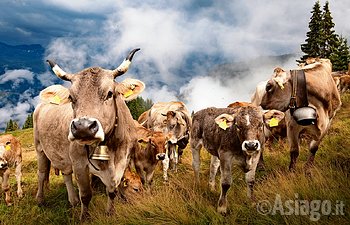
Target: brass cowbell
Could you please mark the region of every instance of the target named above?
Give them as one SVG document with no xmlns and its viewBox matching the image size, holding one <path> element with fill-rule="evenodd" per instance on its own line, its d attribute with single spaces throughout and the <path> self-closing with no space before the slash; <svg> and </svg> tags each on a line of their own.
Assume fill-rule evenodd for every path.
<svg viewBox="0 0 350 225">
<path fill-rule="evenodd" d="M 105 145 L 100 145 L 102 146 L 97 146 L 91 158 L 91 159 L 98 160 L 110 160 L 110 157 L 108 153 L 108 147 Z"/>
</svg>

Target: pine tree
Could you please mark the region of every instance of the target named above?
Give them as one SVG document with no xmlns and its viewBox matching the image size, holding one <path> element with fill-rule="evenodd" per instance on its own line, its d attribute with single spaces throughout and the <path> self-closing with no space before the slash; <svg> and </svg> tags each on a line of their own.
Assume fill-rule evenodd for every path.
<svg viewBox="0 0 350 225">
<path fill-rule="evenodd" d="M 32 113 L 28 115 L 24 124 L 22 128 L 23 129 L 33 128 L 33 113 Z"/>
<path fill-rule="evenodd" d="M 149 99 L 146 100 L 146 101 L 141 97 L 137 97 L 137 98 L 127 103 L 127 105 L 130 111 L 133 118 L 133 119 L 137 120 L 140 115 L 144 112 L 151 108 L 153 104 L 153 102 Z"/>
<path fill-rule="evenodd" d="M 334 50 L 330 56 L 330 58 L 332 62 L 332 66 L 334 71 L 345 71 L 349 69 L 348 66 L 349 66 L 350 58 L 350 52 L 349 47 L 347 43 L 347 39 L 343 38 L 345 37 L 340 36 L 339 39 L 339 44 L 338 48 L 334 49 Z"/>
<path fill-rule="evenodd" d="M 323 42 L 322 38 L 323 34 L 322 23 L 322 14 L 319 1 L 316 1 L 314 5 L 312 12 L 311 10 L 312 15 L 310 19 L 309 26 L 309 30 L 306 35 L 307 37 L 305 41 L 306 43 L 301 45 L 301 50 L 306 54 L 301 57 L 301 58 L 300 62 L 304 62 L 307 58 L 312 57 L 320 57 L 322 43 Z"/>
<path fill-rule="evenodd" d="M 322 44 L 321 48 L 320 57 L 325 58 L 330 58 L 331 53 L 336 49 L 339 47 L 339 42 L 338 35 L 335 33 L 333 19 L 331 15 L 331 13 L 329 9 L 329 3 L 327 0 L 323 8 L 322 21 L 322 25 L 323 35 L 321 36 L 322 40 Z"/>
<path fill-rule="evenodd" d="M 11 118 L 7 124 L 5 131 L 6 132 L 14 131 L 13 130 L 13 122 Z"/>
<path fill-rule="evenodd" d="M 17 122 L 15 121 L 13 121 L 13 131 L 15 131 L 19 129 L 19 126 Z"/>
</svg>

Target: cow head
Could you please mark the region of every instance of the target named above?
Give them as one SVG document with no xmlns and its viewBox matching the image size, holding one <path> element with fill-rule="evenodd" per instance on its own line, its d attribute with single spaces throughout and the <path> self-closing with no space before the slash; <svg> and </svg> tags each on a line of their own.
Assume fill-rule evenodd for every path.
<svg viewBox="0 0 350 225">
<path fill-rule="evenodd" d="M 6 143 L 1 142 L 0 145 L 0 170 L 6 170 L 8 167 L 8 163 L 5 157 L 5 153 L 10 150 L 11 150 L 11 142 L 9 141 L 4 142 Z"/>
<path fill-rule="evenodd" d="M 187 135 L 188 127 L 188 121 L 186 121 L 185 115 L 183 116 L 181 112 L 175 111 L 169 111 L 165 114 L 161 114 L 167 118 L 163 121 L 166 125 L 166 129 L 168 137 L 168 142 L 171 144 L 178 144 L 180 148 L 184 148 L 187 145 L 188 141 L 188 133 Z"/>
<path fill-rule="evenodd" d="M 218 126 L 222 129 L 227 130 L 227 132 L 231 132 L 236 133 L 243 152 L 247 155 L 255 155 L 259 152 L 264 141 L 264 123 L 265 123 L 273 119 L 279 121 L 284 118 L 284 113 L 277 111 L 274 114 L 269 111 L 263 113 L 258 107 L 252 106 L 247 106 L 239 108 L 234 114 L 222 114 L 216 117 L 215 121 Z"/>
<path fill-rule="evenodd" d="M 128 200 L 132 200 L 134 198 L 138 195 L 140 195 L 143 191 L 143 187 L 140 176 L 137 174 L 131 171 L 130 168 L 127 168 L 124 173 L 124 175 L 122 179 L 122 181 L 119 186 L 119 190 L 121 194 L 124 198 Z"/>
<path fill-rule="evenodd" d="M 292 89 L 291 78 L 290 80 L 290 75 L 286 73 L 283 69 L 280 68 L 276 68 L 274 72 L 275 72 L 271 79 L 267 82 L 265 89 L 265 92 L 262 98 L 261 104 L 260 104 L 262 108 L 267 109 L 276 109 L 281 111 L 285 111 L 288 110 L 291 96 Z"/>
<path fill-rule="evenodd" d="M 152 135 L 146 138 L 142 138 L 138 140 L 139 143 L 143 149 L 147 149 L 151 151 L 155 157 L 156 160 L 164 160 L 165 158 L 165 154 L 166 138 L 162 132 L 153 132 Z"/>
<path fill-rule="evenodd" d="M 104 141 L 105 137 L 113 131 L 118 119 L 116 115 L 118 109 L 116 101 L 119 97 L 125 100 L 130 100 L 143 90 L 144 86 L 142 82 L 134 80 L 134 83 L 129 81 L 124 83 L 118 83 L 114 81 L 115 78 L 125 73 L 128 69 L 134 54 L 140 49 L 135 49 L 129 53 L 128 57 L 124 61 L 116 70 L 108 70 L 97 67 L 87 68 L 75 74 L 70 74 L 65 72 L 56 64 L 48 59 L 48 61 L 54 73 L 61 79 L 72 82 L 69 91 L 69 98 L 73 112 L 73 119 L 70 124 L 68 139 L 71 141 L 76 141 L 80 144 L 85 145 L 89 145 L 98 142 Z"/>
<path fill-rule="evenodd" d="M 260 142 L 264 140 L 263 128 L 264 126 L 263 116 L 262 112 L 256 107 L 250 106 L 242 107 L 235 113 L 233 114 L 222 114 L 218 116 L 215 120 L 216 124 L 221 128 L 228 131 L 228 132 L 232 132 L 236 133 L 243 151 L 246 155 L 251 155 L 255 154 L 261 150 L 261 145 L 264 144 Z"/>
</svg>

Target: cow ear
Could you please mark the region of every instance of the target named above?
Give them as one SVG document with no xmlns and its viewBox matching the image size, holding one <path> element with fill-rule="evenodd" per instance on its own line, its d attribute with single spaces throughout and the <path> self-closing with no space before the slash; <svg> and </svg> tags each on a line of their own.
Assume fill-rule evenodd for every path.
<svg viewBox="0 0 350 225">
<path fill-rule="evenodd" d="M 65 87 L 61 85 L 51 85 L 40 92 L 39 97 L 41 102 L 44 103 L 58 104 L 57 105 L 68 103 L 70 101 L 69 98 L 69 90 Z"/>
<path fill-rule="evenodd" d="M 224 114 L 222 114 L 215 118 L 216 125 L 217 123 L 218 125 L 221 129 L 225 130 L 229 127 L 233 125 L 234 117 L 234 115 Z"/>
<path fill-rule="evenodd" d="M 116 85 L 116 92 L 117 92 L 121 94 L 124 101 L 130 101 L 134 99 L 144 90 L 145 86 L 145 85 L 142 81 L 135 79 L 128 78 L 124 80 Z"/>
<path fill-rule="evenodd" d="M 278 110 L 269 110 L 265 112 L 264 113 L 263 118 L 264 116 L 264 122 L 267 126 L 272 127 L 274 127 L 278 126 L 279 122 L 285 117 L 285 114 L 282 112 Z"/>
<path fill-rule="evenodd" d="M 140 146 L 140 147 L 145 148 L 146 148 L 150 139 L 148 138 L 140 138 L 139 140 L 138 138 L 138 142 Z"/>
</svg>

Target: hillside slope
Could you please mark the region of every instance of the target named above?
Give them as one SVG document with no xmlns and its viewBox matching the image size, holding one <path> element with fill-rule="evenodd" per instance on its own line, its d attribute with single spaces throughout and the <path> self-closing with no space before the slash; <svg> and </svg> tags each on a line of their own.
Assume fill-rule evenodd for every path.
<svg viewBox="0 0 350 225">
<path fill-rule="evenodd" d="M 198 188 L 194 188 L 190 149 L 188 147 L 177 174 L 170 172 L 169 184 L 163 184 L 160 167 L 156 171 L 154 184 L 151 194 L 147 193 L 136 202 L 130 203 L 118 201 L 116 207 L 116 215 L 108 217 L 105 214 L 106 197 L 103 191 L 95 191 L 90 208 L 93 220 L 87 224 L 311 224 L 314 220 L 318 224 L 348 224 L 350 220 L 349 208 L 350 204 L 350 116 L 350 93 L 342 96 L 343 106 L 336 116 L 329 133 L 325 138 L 316 156 L 311 178 L 306 177 L 302 171 L 308 154 L 305 144 L 303 145 L 295 173 L 288 172 L 289 156 L 288 147 L 285 142 L 280 141 L 265 151 L 266 171 L 257 173 L 256 194 L 257 200 L 254 204 L 246 198 L 246 187 L 243 173 L 236 168 L 233 173 L 233 184 L 229 192 L 229 213 L 225 218 L 216 213 L 216 206 L 220 191 L 212 192 L 208 190 L 207 183 L 209 168 L 209 155 L 202 150 L 201 183 Z M 80 210 L 80 206 L 73 208 L 68 207 L 67 195 L 62 177 L 55 176 L 52 171 L 50 181 L 51 189 L 46 192 L 46 206 L 38 207 L 35 201 L 36 185 L 37 185 L 35 151 L 33 145 L 32 130 L 14 132 L 22 142 L 24 152 L 23 179 L 24 198 L 20 200 L 15 197 L 15 178 L 11 176 L 12 190 L 12 195 L 15 201 L 12 207 L 6 207 L 3 199 L 0 200 L 0 218 L 1 224 L 77 224 Z"/>
</svg>

